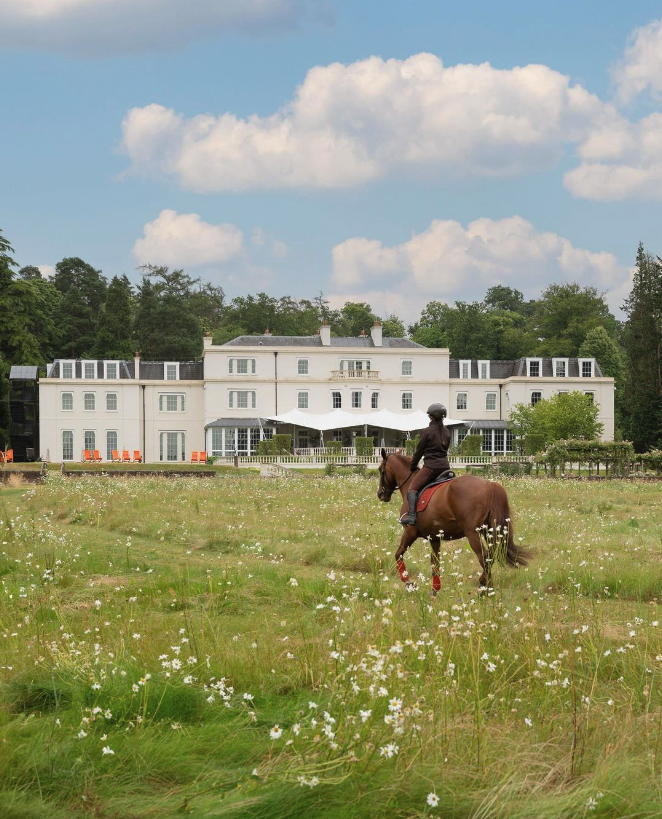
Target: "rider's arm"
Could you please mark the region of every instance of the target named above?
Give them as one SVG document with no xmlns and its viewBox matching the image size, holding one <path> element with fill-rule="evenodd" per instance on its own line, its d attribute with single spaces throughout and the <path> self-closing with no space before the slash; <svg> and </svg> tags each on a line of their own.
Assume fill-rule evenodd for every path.
<svg viewBox="0 0 662 819">
<path fill-rule="evenodd" d="M 422 434 L 418 445 L 415 451 L 412 459 L 411 468 L 412 472 L 416 470 L 418 466 L 419 460 L 424 456 L 425 449 L 427 442 L 427 429 Z"/>
</svg>

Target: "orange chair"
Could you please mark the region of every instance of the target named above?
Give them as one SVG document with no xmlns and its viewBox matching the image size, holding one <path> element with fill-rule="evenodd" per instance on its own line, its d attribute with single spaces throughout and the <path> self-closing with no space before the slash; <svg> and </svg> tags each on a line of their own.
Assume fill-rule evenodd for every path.
<svg viewBox="0 0 662 819">
<path fill-rule="evenodd" d="M 99 450 L 94 450 L 93 452 L 93 456 L 92 460 L 96 462 L 101 462 L 102 458 Z"/>
<path fill-rule="evenodd" d="M 92 462 L 92 455 L 90 451 L 91 450 L 84 450 L 83 453 L 83 461 L 86 462 Z"/>
<path fill-rule="evenodd" d="M 197 451 L 193 451 L 191 454 L 191 463 L 198 463 L 198 453 Z"/>
<path fill-rule="evenodd" d="M 13 457 L 13 449 L 7 449 L 5 454 L 5 458 L 7 463 L 13 463 L 14 458 Z"/>
<path fill-rule="evenodd" d="M 120 462 L 121 460 L 118 450 L 112 450 L 111 453 L 111 461 L 116 462 Z"/>
<path fill-rule="evenodd" d="M 133 462 L 136 463 L 142 463 L 142 458 L 141 454 L 139 450 L 134 450 L 133 455 Z"/>
<path fill-rule="evenodd" d="M 205 451 L 200 451 L 199 454 L 199 463 L 202 464 L 206 464 L 207 459 L 207 455 Z"/>
<path fill-rule="evenodd" d="M 122 461 L 125 463 L 129 463 L 130 459 L 129 450 L 123 450 L 122 457 Z"/>
</svg>

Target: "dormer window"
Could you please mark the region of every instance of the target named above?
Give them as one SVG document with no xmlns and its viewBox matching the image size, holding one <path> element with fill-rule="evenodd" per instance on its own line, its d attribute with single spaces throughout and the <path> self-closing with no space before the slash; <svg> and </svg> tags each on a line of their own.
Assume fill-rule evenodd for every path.
<svg viewBox="0 0 662 819">
<path fill-rule="evenodd" d="M 471 360 L 459 360 L 459 373 L 460 379 L 466 380 L 471 378 Z"/>
<path fill-rule="evenodd" d="M 594 359 L 578 359 L 579 367 L 580 377 L 585 378 L 592 378 L 594 375 Z"/>
<path fill-rule="evenodd" d="M 164 380 L 179 380 L 179 362 L 166 362 L 164 365 Z"/>
<path fill-rule="evenodd" d="M 478 374 L 479 378 L 484 380 L 490 378 L 490 360 L 478 360 Z"/>
<path fill-rule="evenodd" d="M 542 359 L 538 358 L 527 358 L 527 376 L 531 378 L 537 378 L 542 376 Z"/>
<path fill-rule="evenodd" d="M 114 361 L 104 361 L 105 378 L 111 380 L 118 378 L 118 362 Z"/>
<path fill-rule="evenodd" d="M 74 378 L 74 367 L 75 361 L 60 361 L 60 377 L 65 379 L 69 379 Z"/>
<path fill-rule="evenodd" d="M 553 373 L 554 377 L 559 378 L 564 378 L 568 376 L 568 359 L 564 358 L 552 358 Z"/>
<path fill-rule="evenodd" d="M 86 360 L 82 362 L 82 373 L 84 379 L 93 379 L 97 377 L 96 366 L 96 361 Z"/>
</svg>

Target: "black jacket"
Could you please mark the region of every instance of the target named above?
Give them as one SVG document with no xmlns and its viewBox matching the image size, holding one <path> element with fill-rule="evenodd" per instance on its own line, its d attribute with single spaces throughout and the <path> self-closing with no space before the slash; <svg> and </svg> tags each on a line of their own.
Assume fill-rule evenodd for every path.
<svg viewBox="0 0 662 819">
<path fill-rule="evenodd" d="M 411 467 L 412 471 L 416 468 L 421 458 L 425 455 L 425 467 L 433 469 L 449 469 L 450 465 L 447 457 L 451 436 L 450 431 L 444 426 L 433 420 L 422 434 L 417 448 L 413 457 Z"/>
</svg>

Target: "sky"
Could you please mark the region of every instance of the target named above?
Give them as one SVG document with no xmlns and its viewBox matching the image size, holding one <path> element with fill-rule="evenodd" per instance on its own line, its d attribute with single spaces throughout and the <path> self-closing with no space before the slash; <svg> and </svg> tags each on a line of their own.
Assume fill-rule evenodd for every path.
<svg viewBox="0 0 662 819">
<path fill-rule="evenodd" d="M 411 323 L 429 301 L 481 300 L 488 287 L 503 283 L 534 299 L 552 282 L 597 287 L 617 314 L 629 288 L 637 245 L 662 255 L 662 20 L 659 2 L 594 0 L 535 3 L 513 0 L 453 3 L 437 0 L 84 0 L 0 0 L 0 70 L 3 78 L 0 180 L 0 225 L 20 265 L 38 265 L 47 276 L 62 257 L 79 256 L 110 277 L 125 274 L 137 284 L 144 264 L 167 265 L 223 287 L 228 298 L 258 291 L 309 299 L 322 292 L 336 308 L 348 300 L 368 301 L 379 316 L 394 313 Z"/>
</svg>

